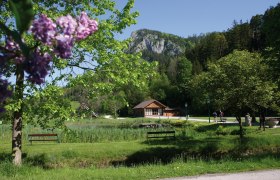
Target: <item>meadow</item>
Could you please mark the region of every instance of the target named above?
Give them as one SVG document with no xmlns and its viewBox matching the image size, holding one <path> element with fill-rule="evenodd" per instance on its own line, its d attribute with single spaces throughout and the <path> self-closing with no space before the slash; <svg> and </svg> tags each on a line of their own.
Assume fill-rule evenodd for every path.
<svg viewBox="0 0 280 180">
<path fill-rule="evenodd" d="M 68 130 L 55 130 L 59 135 L 61 143 L 34 142 L 31 146 L 26 138 L 26 134 L 31 133 L 49 132 L 29 125 L 25 125 L 23 133 L 23 157 L 24 164 L 20 167 L 14 167 L 10 162 L 11 158 L 10 129 L 9 125 L 1 125 L 0 161 L 0 173 L 1 179 L 92 179 L 155 179 L 159 178 L 194 175 L 209 173 L 221 173 L 246 171 L 266 169 L 275 169 L 280 168 L 280 128 L 273 128 L 264 130 L 259 130 L 257 125 L 250 127 L 245 127 L 245 138 L 239 139 L 238 132 L 239 128 L 237 124 L 222 124 L 199 122 L 180 120 L 173 120 L 134 118 L 128 118 L 124 119 L 85 119 L 67 123 Z M 176 139 L 166 139 L 146 140 L 146 134 L 149 131 L 161 130 L 176 130 Z M 164 125 L 160 129 L 138 128 L 140 123 L 159 123 Z"/>
</svg>

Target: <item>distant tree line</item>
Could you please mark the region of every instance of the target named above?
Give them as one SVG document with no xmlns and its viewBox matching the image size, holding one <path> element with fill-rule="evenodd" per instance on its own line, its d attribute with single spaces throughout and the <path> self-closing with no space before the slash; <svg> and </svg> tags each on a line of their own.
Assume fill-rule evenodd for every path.
<svg viewBox="0 0 280 180">
<path fill-rule="evenodd" d="M 280 103 L 279 99 L 280 51 L 280 37 L 279 33 L 280 27 L 280 4 L 270 8 L 262 15 L 253 16 L 249 22 L 241 22 L 234 21 L 232 27 L 224 32 L 214 32 L 188 38 L 190 42 L 191 46 L 186 47 L 185 57 L 192 62 L 193 67 L 192 72 L 194 76 L 192 80 L 192 101 L 195 105 L 194 112 L 201 112 L 201 106 L 206 106 L 205 99 L 209 97 L 212 102 L 212 110 L 227 109 L 229 113 L 239 117 L 245 111 L 250 111 L 258 114 L 264 111 L 270 115 L 279 113 L 279 107 Z M 205 103 L 199 103 L 197 97 L 202 98 Z M 198 90 L 200 86 L 204 91 L 204 93 Z M 201 80 L 202 76 L 205 80 Z M 256 94 L 253 92 L 259 92 Z"/>
<path fill-rule="evenodd" d="M 234 21 L 233 26 L 224 32 L 215 32 L 204 34 L 198 36 L 194 36 L 187 38 L 190 42 L 191 46 L 187 46 L 185 54 L 186 58 L 192 62 L 193 66 L 193 73 L 198 74 L 202 71 L 207 70 L 207 63 L 216 61 L 221 58 L 231 53 L 235 50 L 246 50 L 250 52 L 257 52 L 263 55 L 271 54 L 272 51 L 276 55 L 279 50 L 279 36 L 280 24 L 279 20 L 280 16 L 280 7 L 279 3 L 276 7 L 272 7 L 267 10 L 263 15 L 257 15 L 253 16 L 249 22 L 241 22 Z M 276 66 L 279 67 L 279 63 L 276 63 Z"/>
</svg>

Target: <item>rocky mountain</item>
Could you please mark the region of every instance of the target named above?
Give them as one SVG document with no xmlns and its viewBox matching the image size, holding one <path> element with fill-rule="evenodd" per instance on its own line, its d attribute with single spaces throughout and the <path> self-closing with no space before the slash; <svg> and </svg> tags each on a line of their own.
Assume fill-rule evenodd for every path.
<svg viewBox="0 0 280 180">
<path fill-rule="evenodd" d="M 152 57 L 154 56 L 163 55 L 171 57 L 173 56 L 177 56 L 184 53 L 185 51 L 185 45 L 187 40 L 184 38 L 175 35 L 164 33 L 157 31 L 145 29 L 141 29 L 141 30 L 134 31 L 131 35 L 132 41 L 129 46 L 129 51 L 130 53 L 135 52 L 139 52 L 141 51 L 143 55 L 143 58 L 147 60 L 156 60 Z"/>
</svg>

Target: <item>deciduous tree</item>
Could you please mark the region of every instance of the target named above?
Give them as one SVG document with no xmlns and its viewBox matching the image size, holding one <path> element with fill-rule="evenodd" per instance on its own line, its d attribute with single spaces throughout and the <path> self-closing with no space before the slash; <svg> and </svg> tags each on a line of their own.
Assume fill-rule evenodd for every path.
<svg viewBox="0 0 280 180">
<path fill-rule="evenodd" d="M 15 87 L 13 95 L 16 101 L 12 106 L 14 110 L 13 137 L 12 143 L 14 162 L 17 166 L 21 164 L 22 131 L 24 90 L 27 84 L 27 80 L 33 84 L 42 84 L 47 74 L 52 74 L 57 70 L 61 70 L 67 68 L 80 68 L 86 70 L 94 70 L 108 65 L 113 66 L 118 66 L 123 62 L 116 58 L 125 47 L 127 47 L 128 41 L 117 41 L 114 37 L 116 33 L 121 33 L 123 29 L 132 24 L 136 23 L 135 19 L 138 15 L 137 11 L 130 13 L 135 1 L 129 0 L 121 11 L 115 8 L 115 2 L 109 0 L 99 1 L 94 0 L 92 1 L 82 0 L 73 2 L 52 0 L 48 1 L 38 1 L 24 0 L 20 1 L 12 0 L 9 1 L 1 1 L 1 12 L 0 31 L 1 35 L 0 62 L 1 69 L 0 74 L 1 78 L 0 83 L 0 105 L 4 102 L 6 97 L 10 95 L 8 82 L 4 79 L 14 75 L 16 79 Z M 94 35 L 90 36 L 93 31 L 97 30 L 97 22 L 88 17 L 95 17 L 98 21 L 99 16 L 104 18 L 99 20 L 98 31 Z M 31 28 L 31 34 L 27 32 L 35 14 L 35 19 Z M 86 41 L 80 41 L 87 37 Z M 106 73 L 110 74 L 110 68 Z"/>
<path fill-rule="evenodd" d="M 234 114 L 240 126 L 240 135 L 242 138 L 242 126 L 241 117 L 247 109 L 251 109 L 252 111 L 256 111 L 261 108 L 271 108 L 274 103 L 278 100 L 274 97 L 277 88 L 276 84 L 269 80 L 267 74 L 268 67 L 263 62 L 263 60 L 258 53 L 250 53 L 246 51 L 236 51 L 222 58 L 215 63 L 210 63 L 208 66 L 208 71 L 200 74 L 193 79 L 192 84 L 194 96 L 198 98 L 203 103 L 208 97 L 210 100 L 211 106 L 215 108 L 224 110 Z"/>
</svg>

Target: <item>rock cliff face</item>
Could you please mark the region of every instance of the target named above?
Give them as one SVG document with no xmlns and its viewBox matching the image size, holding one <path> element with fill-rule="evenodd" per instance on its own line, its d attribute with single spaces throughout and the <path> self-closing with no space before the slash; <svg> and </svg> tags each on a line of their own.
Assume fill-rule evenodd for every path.
<svg viewBox="0 0 280 180">
<path fill-rule="evenodd" d="M 132 41 L 129 46 L 129 52 L 141 52 L 145 51 L 151 53 L 160 54 L 170 56 L 176 56 L 181 54 L 184 53 L 185 49 L 185 44 L 186 40 L 183 38 L 170 34 L 163 33 L 158 31 L 155 31 L 144 29 L 136 31 L 134 31 L 131 35 Z"/>
</svg>

